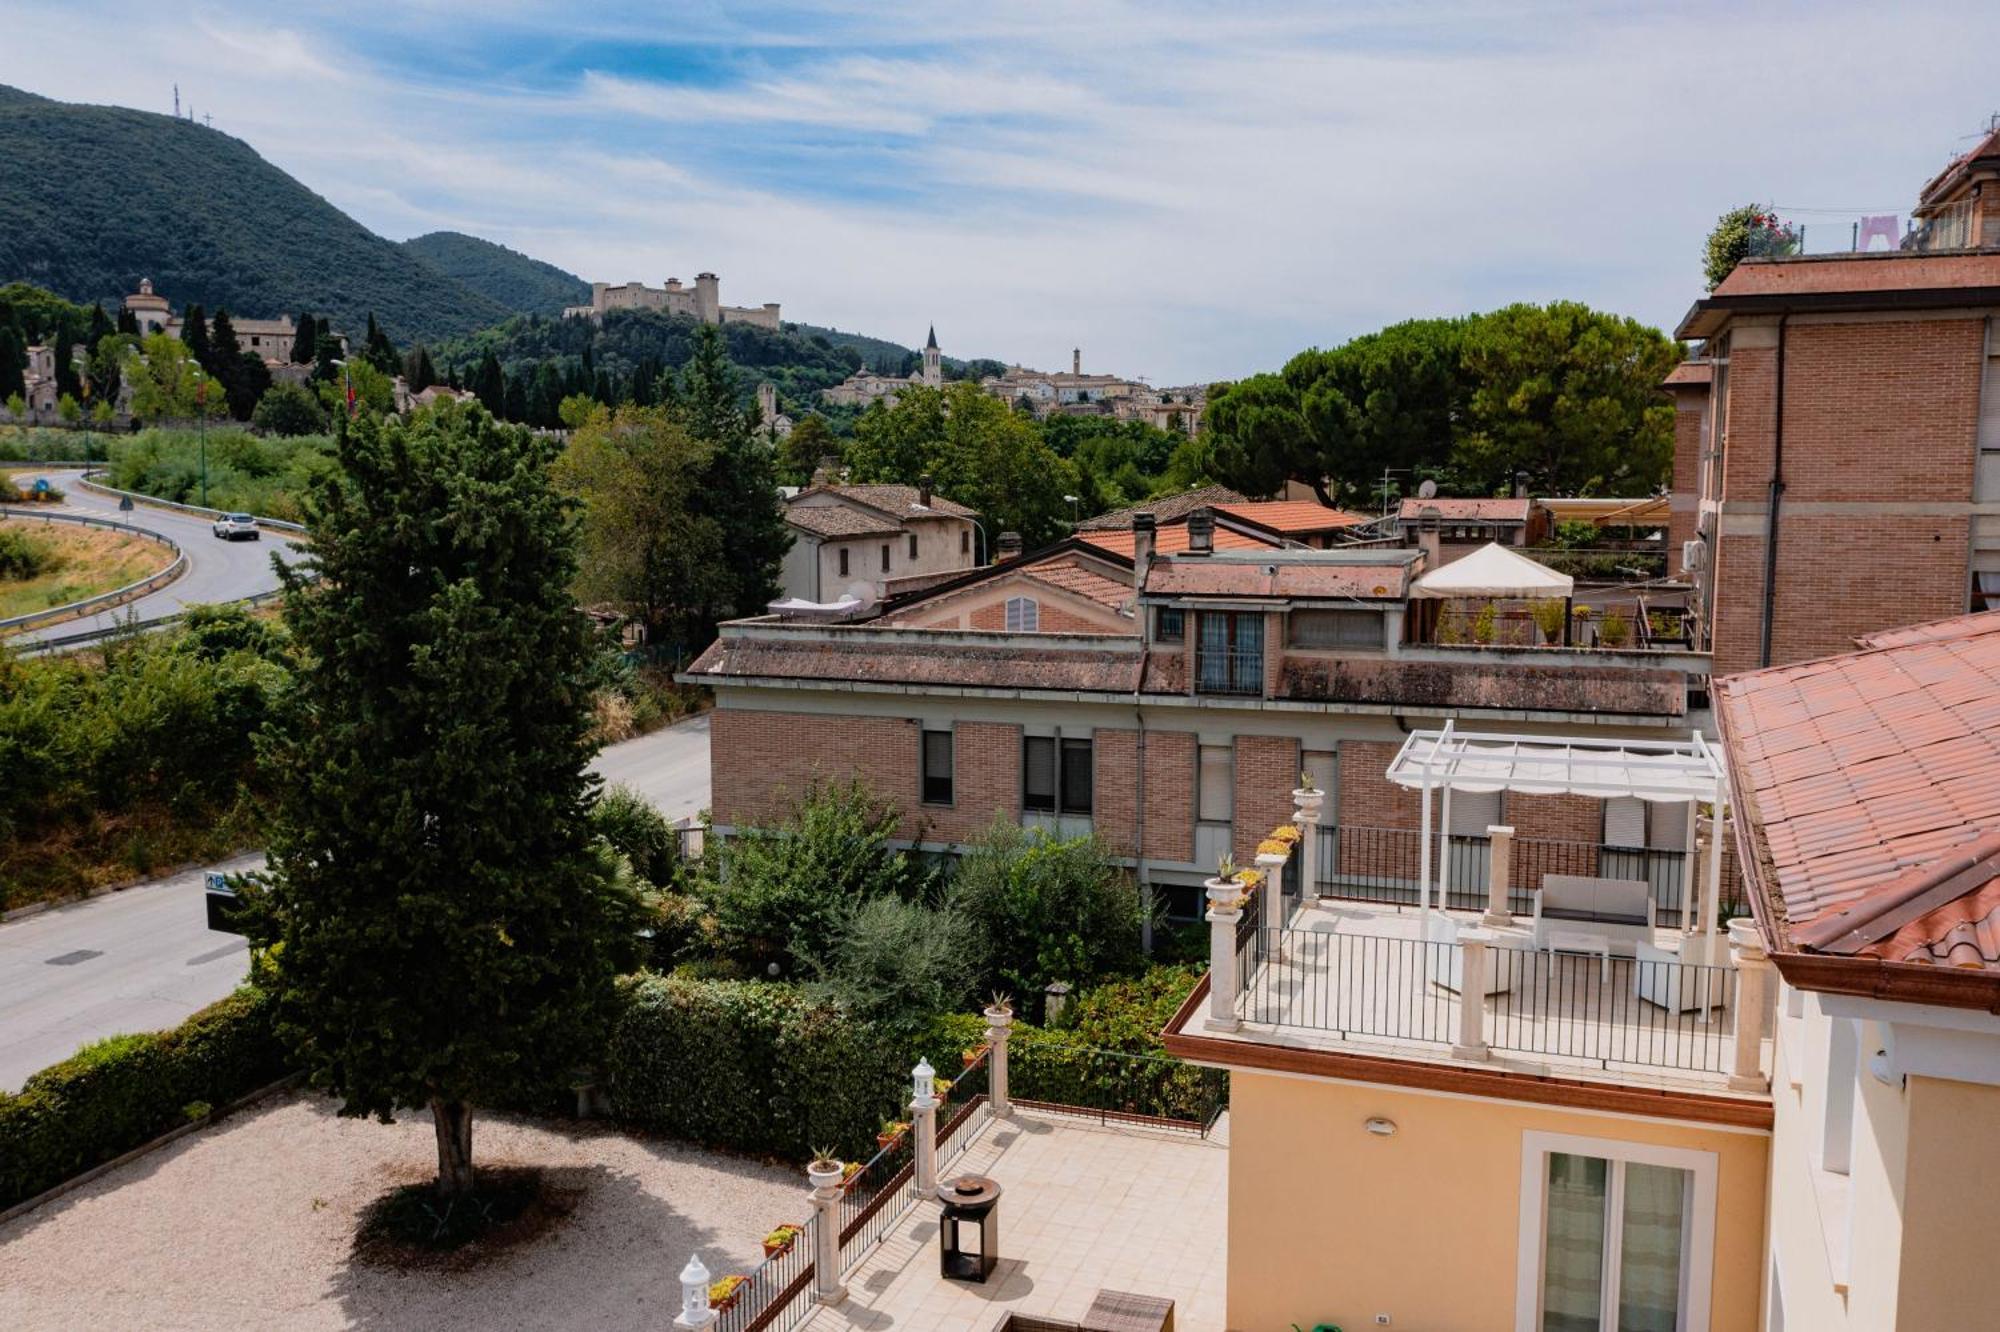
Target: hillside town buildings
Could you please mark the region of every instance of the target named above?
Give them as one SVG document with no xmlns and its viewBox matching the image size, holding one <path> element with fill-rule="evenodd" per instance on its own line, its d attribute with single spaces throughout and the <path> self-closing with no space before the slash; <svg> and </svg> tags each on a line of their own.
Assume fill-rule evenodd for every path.
<svg viewBox="0 0 2000 1332">
<path fill-rule="evenodd" d="M 232 312 L 231 320 L 241 349 L 256 354 L 268 362 L 286 364 L 291 362 L 297 333 L 296 325 L 288 314 L 269 319 L 238 317 Z M 182 333 L 183 319 L 172 311 L 166 299 L 156 293 L 150 278 L 141 278 L 137 291 L 124 297 L 123 308 L 134 317 L 142 336 L 161 332 L 177 337 Z"/>
<path fill-rule="evenodd" d="M 638 281 L 619 284 L 593 282 L 590 304 L 564 308 L 563 317 L 601 319 L 608 310 L 651 310 L 690 317 L 707 324 L 746 323 L 777 331 L 782 327 L 780 303 L 772 302 L 756 307 L 724 306 L 720 301 L 718 276 L 711 272 L 698 273 L 692 287 L 685 286 L 678 278 L 667 278 L 663 287 L 649 287 Z"/>
<path fill-rule="evenodd" d="M 823 390 L 822 397 L 828 403 L 845 406 L 866 407 L 877 401 L 885 401 L 893 405 L 905 390 L 912 387 L 940 388 L 943 384 L 941 351 L 933 324 L 929 331 L 921 355 L 920 368 L 902 377 L 864 369 L 851 375 L 840 384 Z"/>
</svg>

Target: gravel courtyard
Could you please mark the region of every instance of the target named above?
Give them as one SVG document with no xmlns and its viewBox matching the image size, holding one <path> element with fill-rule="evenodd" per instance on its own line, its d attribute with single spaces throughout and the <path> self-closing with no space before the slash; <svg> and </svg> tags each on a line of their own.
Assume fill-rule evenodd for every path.
<svg viewBox="0 0 2000 1332">
<path fill-rule="evenodd" d="M 715 1274 L 747 1270 L 761 1255 L 759 1240 L 774 1223 L 802 1219 L 809 1209 L 803 1173 L 605 1132 L 566 1132 L 526 1121 L 485 1118 L 475 1122 L 475 1154 L 481 1165 L 530 1164 L 552 1169 L 558 1183 L 583 1190 L 576 1212 L 560 1227 L 471 1272 L 392 1271 L 355 1262 L 349 1255 L 358 1212 L 387 1188 L 425 1178 L 434 1170 L 434 1141 L 428 1115 L 388 1125 L 337 1118 L 323 1098 L 294 1092 L 139 1159 L 86 1187 L 0 1227 L 0 1329 L 296 1329 L 665 1328 L 678 1310 L 677 1273 L 696 1246 Z"/>
</svg>

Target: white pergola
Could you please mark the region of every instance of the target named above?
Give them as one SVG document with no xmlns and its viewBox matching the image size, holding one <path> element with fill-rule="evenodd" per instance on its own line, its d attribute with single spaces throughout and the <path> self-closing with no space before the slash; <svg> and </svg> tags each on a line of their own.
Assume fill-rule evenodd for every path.
<svg viewBox="0 0 2000 1332">
<path fill-rule="evenodd" d="M 1459 731 L 1451 721 L 1441 729 L 1412 732 L 1388 767 L 1387 779 L 1421 794 L 1420 848 L 1429 848 L 1432 825 L 1432 792 L 1442 790 L 1444 835 L 1439 840 L 1437 873 L 1440 907 L 1446 899 L 1451 791 L 1562 794 L 1691 804 L 1687 830 L 1689 866 L 1695 864 L 1695 802 L 1711 803 L 1714 813 L 1702 900 L 1702 931 L 1716 938 L 1721 870 L 1721 830 L 1729 796 L 1721 757 L 1697 734 L 1685 741 L 1573 738 Z M 1420 890 L 1425 917 L 1431 912 L 1431 866 L 1428 852 L 1421 854 Z"/>
</svg>

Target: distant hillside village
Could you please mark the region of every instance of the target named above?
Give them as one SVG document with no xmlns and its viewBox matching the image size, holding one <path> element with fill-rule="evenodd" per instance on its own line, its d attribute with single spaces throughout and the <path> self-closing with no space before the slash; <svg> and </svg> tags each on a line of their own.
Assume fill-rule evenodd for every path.
<svg viewBox="0 0 2000 1332">
<path fill-rule="evenodd" d="M 677 277 L 667 277 L 664 287 L 654 288 L 637 281 L 616 285 L 599 282 L 591 283 L 591 304 L 566 307 L 564 317 L 601 319 L 606 311 L 617 309 L 641 309 L 688 316 L 707 324 L 748 323 L 776 331 L 781 328 L 780 305 L 770 301 L 757 308 L 720 305 L 719 280 L 714 272 L 700 272 L 692 288 L 685 287 Z"/>
<path fill-rule="evenodd" d="M 1113 375 L 1083 373 L 1080 349 L 1073 349 L 1070 372 L 1045 372 L 1011 364 L 1001 374 L 984 376 L 978 383 L 987 394 L 1031 411 L 1040 420 L 1053 415 L 1106 417 L 1121 421 L 1136 421 L 1189 435 L 1197 432 L 1208 390 L 1202 385 L 1161 388 Z M 821 393 L 825 401 L 837 405 L 866 407 L 878 401 L 895 402 L 907 388 L 942 386 L 942 353 L 933 326 L 923 349 L 921 367 L 902 377 L 865 369 Z"/>
</svg>

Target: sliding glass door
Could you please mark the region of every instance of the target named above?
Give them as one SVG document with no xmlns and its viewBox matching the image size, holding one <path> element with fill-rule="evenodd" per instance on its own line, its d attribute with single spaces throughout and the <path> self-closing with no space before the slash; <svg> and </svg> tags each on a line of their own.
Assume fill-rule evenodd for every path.
<svg viewBox="0 0 2000 1332">
<path fill-rule="evenodd" d="M 1679 1332 L 1688 1326 L 1689 1263 L 1694 1171 L 1674 1166 L 1557 1151 L 1547 1152 L 1541 1242 L 1539 1326 L 1542 1332 Z"/>
</svg>

